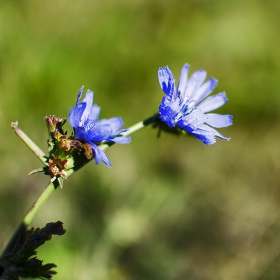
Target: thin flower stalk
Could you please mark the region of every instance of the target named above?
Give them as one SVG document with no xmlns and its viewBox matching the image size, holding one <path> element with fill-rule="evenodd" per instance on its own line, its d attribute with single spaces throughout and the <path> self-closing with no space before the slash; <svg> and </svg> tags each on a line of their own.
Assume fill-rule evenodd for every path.
<svg viewBox="0 0 280 280">
<path fill-rule="evenodd" d="M 25 230 L 31 223 L 41 208 L 51 195 L 60 185 L 57 179 L 53 182 L 50 182 L 38 198 L 33 204 L 16 230 L 8 243 L 3 251 L 2 256 L 3 256 L 10 251 L 12 247 L 15 242 L 19 237 L 23 230 Z M 16 124 L 11 126 L 15 129 L 16 133 L 23 141 L 41 161 L 45 164 L 45 160 L 42 160 L 47 157 L 40 149 L 18 126 L 16 121 Z M 157 121 L 160 115 L 156 114 L 155 115 L 130 127 L 126 131 L 121 133 L 123 137 L 124 136 L 128 136 L 141 129 Z M 85 165 L 90 161 L 85 161 L 74 168 L 68 169 L 66 172 L 67 178 L 68 178 Z M 108 141 L 110 142 L 105 142 L 99 145 L 99 149 L 104 151 L 115 143 Z"/>
<path fill-rule="evenodd" d="M 47 158 L 44 152 L 28 137 L 18 126 L 18 122 L 13 122 L 11 125 L 11 126 L 14 131 L 20 138 L 29 148 L 44 165 L 47 165 Z"/>
</svg>

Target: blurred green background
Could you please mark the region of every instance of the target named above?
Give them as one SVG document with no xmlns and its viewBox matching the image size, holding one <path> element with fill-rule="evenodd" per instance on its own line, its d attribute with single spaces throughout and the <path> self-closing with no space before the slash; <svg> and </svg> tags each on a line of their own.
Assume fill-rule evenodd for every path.
<svg viewBox="0 0 280 280">
<path fill-rule="evenodd" d="M 95 103 L 102 107 L 101 119 L 121 115 L 127 127 L 154 114 L 163 96 L 157 77 L 157 67 L 168 65 L 178 81 L 181 68 L 187 61 L 191 66 L 191 73 L 198 69 L 203 69 L 220 81 L 214 93 L 225 91 L 230 101 L 216 112 L 234 115 L 234 126 L 219 131 L 232 138 L 230 142 L 220 140 L 214 146 L 207 146 L 192 137 L 175 137 L 164 133 L 159 140 L 155 131 L 149 127 L 133 135 L 131 144 L 114 146 L 106 152 L 113 166 L 109 168 L 103 164 L 97 166 L 92 162 L 68 180 L 62 190 L 58 189 L 47 202 L 32 224 L 36 227 L 42 227 L 48 222 L 62 220 L 67 231 L 63 237 L 55 237 L 39 250 L 39 257 L 58 265 L 56 279 L 110 280 L 129 279 L 224 280 L 239 279 L 280 279 L 280 148 L 280 94 L 279 90 L 280 64 L 280 5 L 278 0 L 233 1 L 215 0 L 160 0 L 70 1 L 0 0 L 0 125 L 1 129 L 0 164 L 1 173 L 0 194 L 0 244 L 2 249 L 26 211 L 48 183 L 49 178 L 41 175 L 25 176 L 41 164 L 15 135 L 10 127 L 10 122 L 18 120 L 20 127 L 46 152 L 47 131 L 43 119 L 46 114 L 67 117 L 70 106 L 74 106 L 78 90 L 84 85 L 95 92 Z"/>
</svg>

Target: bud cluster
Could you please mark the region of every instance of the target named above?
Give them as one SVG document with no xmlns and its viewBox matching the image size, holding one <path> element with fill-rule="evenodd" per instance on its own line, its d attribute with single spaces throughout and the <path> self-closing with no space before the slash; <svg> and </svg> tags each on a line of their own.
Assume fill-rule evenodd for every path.
<svg viewBox="0 0 280 280">
<path fill-rule="evenodd" d="M 44 173 L 51 176 L 51 183 L 57 179 L 58 179 L 61 186 L 63 179 L 67 179 L 67 175 L 66 171 L 73 168 L 82 162 L 84 162 L 92 159 L 94 156 L 93 152 L 90 146 L 86 143 L 84 143 L 78 139 L 76 139 L 74 135 L 67 137 L 67 132 L 63 129 L 63 125 L 66 123 L 66 119 L 60 118 L 53 116 L 46 116 L 44 120 L 47 126 L 49 133 L 48 144 L 48 148 L 49 156 L 47 161 L 47 165 L 43 169 Z"/>
</svg>

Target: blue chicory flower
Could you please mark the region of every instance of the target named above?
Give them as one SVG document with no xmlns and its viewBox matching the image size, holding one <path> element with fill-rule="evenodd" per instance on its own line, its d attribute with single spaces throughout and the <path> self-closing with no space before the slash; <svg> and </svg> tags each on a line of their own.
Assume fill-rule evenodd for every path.
<svg viewBox="0 0 280 280">
<path fill-rule="evenodd" d="M 127 130 L 120 130 L 124 123 L 120 117 L 115 117 L 108 119 L 103 119 L 98 121 L 99 114 L 101 108 L 95 104 L 93 104 L 93 97 L 94 93 L 92 91 L 88 90 L 84 99 L 82 102 L 79 102 L 80 98 L 81 98 L 84 87 L 82 87 L 79 92 L 77 98 L 75 107 L 70 109 L 69 113 L 68 118 L 70 125 L 74 128 L 74 132 L 77 139 L 83 140 L 89 144 L 92 148 L 94 152 L 95 156 L 95 161 L 98 165 L 101 159 L 106 165 L 111 166 L 111 164 L 105 153 L 98 146 L 99 143 L 103 141 L 108 141 L 123 144 L 129 143 L 131 141 L 131 137 L 119 135 Z"/>
<path fill-rule="evenodd" d="M 222 135 L 215 129 L 212 127 L 219 128 L 226 127 L 232 125 L 232 116 L 209 113 L 209 112 L 218 108 L 228 101 L 224 92 L 213 96 L 207 97 L 213 90 L 216 86 L 218 81 L 211 77 L 208 81 L 204 83 L 207 73 L 203 70 L 199 70 L 192 74 L 192 75 L 188 81 L 188 72 L 190 65 L 186 64 L 182 68 L 179 82 L 177 90 L 175 87 L 175 80 L 168 66 L 159 68 L 158 75 L 160 85 L 165 94 L 159 107 L 159 111 L 160 119 L 170 127 L 174 127 L 177 126 L 195 136 L 205 144 L 210 145 L 216 142 L 215 136 L 216 137 L 226 140 L 231 140 Z"/>
</svg>

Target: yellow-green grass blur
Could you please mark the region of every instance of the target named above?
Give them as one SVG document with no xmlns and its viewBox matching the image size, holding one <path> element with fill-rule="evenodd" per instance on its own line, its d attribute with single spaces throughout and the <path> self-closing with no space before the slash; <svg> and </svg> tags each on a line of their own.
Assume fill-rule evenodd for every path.
<svg viewBox="0 0 280 280">
<path fill-rule="evenodd" d="M 83 84 L 95 93 L 94 102 L 101 106 L 101 119 L 121 115 L 127 127 L 156 113 L 163 94 L 157 79 L 157 67 L 168 65 L 178 81 L 181 68 L 186 61 L 191 65 L 190 72 L 201 69 L 220 81 L 214 93 L 226 91 L 229 102 L 216 111 L 222 114 L 233 114 L 234 125 L 218 131 L 232 138 L 230 142 L 219 140 L 214 146 L 207 146 L 193 137 L 177 137 L 163 133 L 157 139 L 157 131 L 149 127 L 134 134 L 130 145 L 116 145 L 105 151 L 114 167 L 96 166 L 93 161 L 66 181 L 63 189 L 56 190 L 31 225 L 35 227 L 42 227 L 48 222 L 60 220 L 68 232 L 62 237 L 55 236 L 39 250 L 39 256 L 46 262 L 56 262 L 58 274 L 54 279 L 113 280 L 236 280 L 280 280 L 280 56 L 280 8 L 278 0 L 229 0 L 116 0 L 46 1 L 0 0 L 0 168 L 1 172 L 0 191 L 0 247 L 3 248 L 28 209 L 47 184 L 50 178 L 41 174 L 26 176 L 30 171 L 41 166 L 39 162 L 10 129 L 10 122 L 18 120 L 20 128 L 46 152 L 47 130 L 42 118 L 47 115 L 67 117 L 70 106 L 74 107 L 78 91 Z"/>
</svg>

